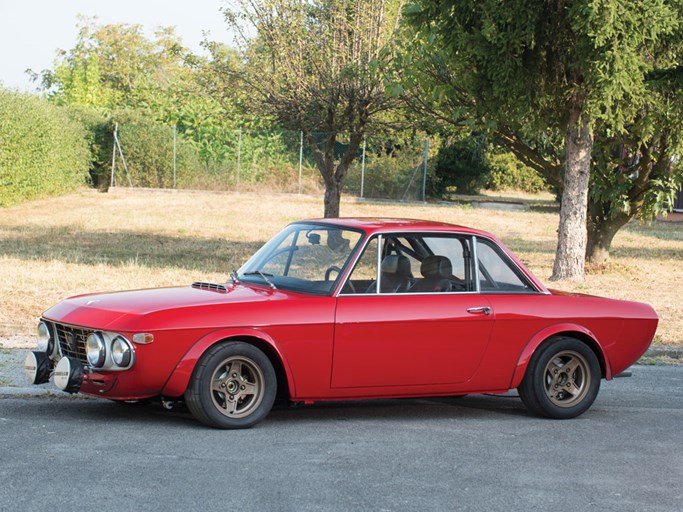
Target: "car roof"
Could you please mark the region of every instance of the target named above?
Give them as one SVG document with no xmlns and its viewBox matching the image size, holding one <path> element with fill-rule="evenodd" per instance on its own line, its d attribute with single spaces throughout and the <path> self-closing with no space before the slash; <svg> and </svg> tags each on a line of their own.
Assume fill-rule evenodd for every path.
<svg viewBox="0 0 683 512">
<path fill-rule="evenodd" d="M 298 221 L 297 223 L 311 223 L 332 225 L 347 228 L 363 230 L 369 236 L 378 233 L 411 232 L 430 232 L 459 233 L 471 235 L 476 235 L 488 238 L 495 242 L 535 285 L 543 293 L 549 293 L 544 284 L 536 278 L 514 253 L 507 248 L 503 242 L 488 232 L 464 226 L 434 221 L 398 218 L 323 218 Z"/>
<path fill-rule="evenodd" d="M 363 218 L 355 217 L 353 218 L 334 218 L 312 219 L 299 222 L 304 223 L 308 222 L 329 224 L 347 228 L 360 229 L 369 234 L 382 232 L 409 231 L 455 232 L 482 235 L 492 238 L 496 238 L 488 232 L 464 226 L 434 221 L 399 218 Z"/>
</svg>

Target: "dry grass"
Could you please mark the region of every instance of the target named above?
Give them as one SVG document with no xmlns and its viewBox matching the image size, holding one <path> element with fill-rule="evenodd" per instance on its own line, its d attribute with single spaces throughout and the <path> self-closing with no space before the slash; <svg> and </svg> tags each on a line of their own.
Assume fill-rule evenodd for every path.
<svg viewBox="0 0 683 512">
<path fill-rule="evenodd" d="M 43 310 L 66 296 L 84 292 L 187 284 L 195 280 L 225 280 L 228 269 L 239 267 L 253 251 L 291 220 L 320 217 L 323 210 L 321 197 L 189 192 L 143 192 L 102 194 L 85 190 L 77 194 L 33 202 L 0 211 L 0 336 L 33 334 L 36 320 Z M 683 223 L 657 223 L 650 226 L 634 223 L 621 231 L 614 241 L 612 261 L 602 268 L 590 268 L 584 283 L 548 283 L 551 287 L 647 302 L 654 306 L 661 318 L 657 341 L 664 344 L 683 345 Z M 358 202 L 347 198 L 341 206 L 344 216 L 383 216 L 431 219 L 479 227 L 494 233 L 516 252 L 538 277 L 547 282 L 551 271 L 556 239 L 557 214 L 552 212 L 500 212 L 461 206 Z"/>
</svg>

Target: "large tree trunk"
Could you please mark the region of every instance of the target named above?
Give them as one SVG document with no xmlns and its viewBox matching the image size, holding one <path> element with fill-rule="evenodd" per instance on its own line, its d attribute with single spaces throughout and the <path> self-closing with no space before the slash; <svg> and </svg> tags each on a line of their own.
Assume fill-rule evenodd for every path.
<svg viewBox="0 0 683 512">
<path fill-rule="evenodd" d="M 588 207 L 586 260 L 591 263 L 596 264 L 601 264 L 606 263 L 609 258 L 610 247 L 614 237 L 619 230 L 632 219 L 635 214 L 631 215 L 621 212 L 615 215 L 611 214 L 609 210 L 609 205 L 601 202 L 591 201 Z"/>
<path fill-rule="evenodd" d="M 334 146 L 336 139 L 336 133 L 330 133 L 325 142 L 325 147 L 321 150 L 315 138 L 310 134 L 306 134 L 310 146 L 325 186 L 324 201 L 324 218 L 336 218 L 340 216 L 340 201 L 346 174 L 351 163 L 355 157 L 363 137 L 363 133 L 359 132 L 351 134 L 347 149 L 336 166 L 334 158 Z"/>
<path fill-rule="evenodd" d="M 324 218 L 338 218 L 340 215 L 340 201 L 343 184 L 339 184 L 334 180 L 330 183 L 325 182 L 324 205 Z"/>
<path fill-rule="evenodd" d="M 575 101 L 570 113 L 567 134 L 565 140 L 565 172 L 558 235 L 558 242 L 551 280 L 569 279 L 574 280 L 582 280 L 584 276 L 584 264 L 586 252 L 586 236 L 587 197 L 589 182 L 591 158 L 593 139 L 586 119 L 581 119 L 582 101 Z"/>
</svg>

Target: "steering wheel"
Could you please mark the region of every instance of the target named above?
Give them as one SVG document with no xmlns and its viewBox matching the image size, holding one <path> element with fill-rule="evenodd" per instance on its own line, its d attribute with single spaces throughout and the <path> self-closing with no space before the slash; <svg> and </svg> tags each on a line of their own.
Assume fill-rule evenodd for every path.
<svg viewBox="0 0 683 512">
<path fill-rule="evenodd" d="M 338 267 L 334 265 L 328 268 L 325 273 L 325 281 L 330 281 L 331 273 L 336 271 L 339 275 L 341 272 L 341 268 Z"/>
</svg>

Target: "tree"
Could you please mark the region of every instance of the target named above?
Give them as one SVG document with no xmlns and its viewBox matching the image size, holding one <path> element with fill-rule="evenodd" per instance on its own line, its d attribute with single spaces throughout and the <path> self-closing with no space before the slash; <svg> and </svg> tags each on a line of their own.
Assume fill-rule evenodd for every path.
<svg viewBox="0 0 683 512">
<path fill-rule="evenodd" d="M 588 239 L 586 257 L 589 262 L 601 264 L 607 261 L 612 241 L 616 233 L 634 217 L 648 222 L 658 215 L 672 210 L 676 192 L 683 182 L 683 169 L 677 161 L 683 149 L 683 127 L 680 121 L 683 117 L 683 67 L 657 70 L 649 75 L 646 84 L 648 93 L 647 98 L 625 134 L 612 134 L 605 128 L 596 130 L 596 147 L 593 153 L 593 168 L 588 205 Z"/>
<path fill-rule="evenodd" d="M 560 168 L 554 165 L 553 179 L 562 172 L 562 202 L 556 256 L 551 279 L 582 279 L 586 247 L 586 227 L 588 192 L 595 125 L 601 124 L 614 133 L 623 133 L 640 110 L 647 94 L 645 83 L 647 73 L 652 67 L 652 56 L 658 54 L 658 44 L 677 31 L 679 19 L 679 0 L 643 2 L 638 0 L 584 0 L 551 2 L 540 0 L 505 2 L 498 0 L 471 0 L 457 1 L 417 0 L 406 8 L 407 17 L 418 30 L 419 36 L 443 50 L 458 79 L 457 92 L 475 108 L 475 117 L 501 127 L 497 131 L 511 148 L 542 169 L 548 161 L 533 151 L 528 153 L 524 133 L 541 134 L 545 132 L 562 134 L 562 159 Z"/>
<path fill-rule="evenodd" d="M 384 74 L 392 58 L 392 36 L 399 20 L 400 2 L 388 0 L 239 0 L 237 10 L 225 10 L 227 23 L 237 33 L 244 63 L 235 69 L 232 65 L 222 66 L 216 60 L 216 69 L 223 77 L 224 89 L 235 87 L 236 80 L 250 90 L 254 110 L 273 119 L 286 129 L 302 131 L 325 184 L 324 217 L 338 217 L 340 212 L 340 199 L 347 170 L 357 153 L 364 136 L 378 117 L 396 104 L 396 100 L 385 95 Z M 342 154 L 335 158 L 335 144 L 345 138 L 347 145 Z"/>
<path fill-rule="evenodd" d="M 604 122 L 595 125 L 591 177 L 588 200 L 586 260 L 592 263 L 603 263 L 608 259 L 611 242 L 619 229 L 635 218 L 648 221 L 672 209 L 675 195 L 683 180 L 683 166 L 673 163 L 682 150 L 683 128 L 683 67 L 675 65 L 679 51 L 669 51 L 673 58 L 665 58 L 664 48 L 680 48 L 683 41 L 680 34 L 661 46 L 657 62 L 658 69 L 648 73 L 645 84 L 647 93 L 640 109 L 623 133 L 617 135 Z M 536 133 L 524 126 L 513 128 L 509 125 L 489 122 L 477 112 L 475 100 L 462 87 L 458 76 L 442 50 L 421 39 L 402 37 L 402 44 L 407 45 L 398 52 L 395 63 L 402 71 L 400 77 L 394 77 L 401 96 L 411 109 L 427 121 L 430 129 L 444 132 L 471 129 L 488 130 L 492 139 L 509 150 L 522 162 L 535 170 L 561 193 L 563 185 L 561 160 L 563 155 L 562 134 L 556 129 L 546 129 Z"/>
<path fill-rule="evenodd" d="M 69 50 L 59 50 L 53 70 L 45 70 L 39 75 L 34 73 L 34 77 L 41 80 L 42 88 L 48 92 L 48 97 L 54 102 L 60 104 L 89 106 L 109 110 L 123 106 L 133 106 L 144 97 L 144 93 L 152 84 L 168 75 L 168 69 L 182 61 L 182 45 L 171 29 L 158 29 L 155 42 L 145 38 L 141 24 L 117 24 L 99 25 L 96 18 L 79 17 L 78 34 L 75 46 Z"/>
<path fill-rule="evenodd" d="M 222 161 L 234 145 L 235 133 L 245 118 L 235 103 L 220 102 L 213 97 L 207 80 L 209 63 L 206 58 L 198 57 L 184 47 L 172 28 L 158 28 L 151 40 L 145 36 L 141 25 L 122 24 L 100 25 L 96 19 L 80 18 L 79 33 L 74 47 L 67 51 L 60 51 L 53 70 L 45 70 L 38 76 L 51 101 L 61 105 L 90 107 L 106 114 L 115 114 L 123 119 L 129 119 L 128 114 L 120 115 L 132 109 L 146 115 L 151 121 L 170 126 L 176 125 L 180 134 L 193 145 L 204 165 Z M 160 132 L 147 123 L 151 138 Z"/>
</svg>

